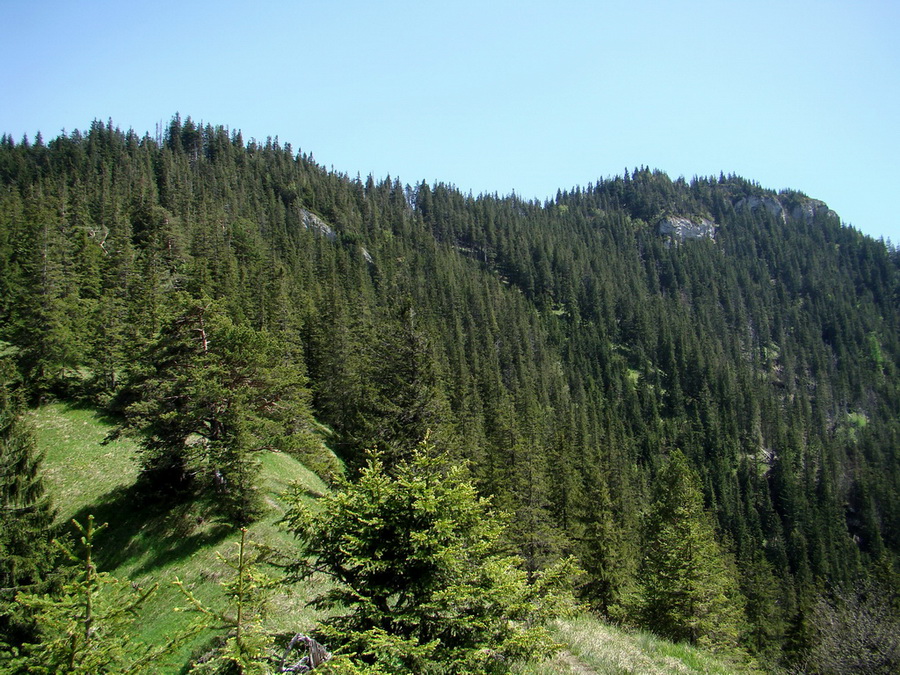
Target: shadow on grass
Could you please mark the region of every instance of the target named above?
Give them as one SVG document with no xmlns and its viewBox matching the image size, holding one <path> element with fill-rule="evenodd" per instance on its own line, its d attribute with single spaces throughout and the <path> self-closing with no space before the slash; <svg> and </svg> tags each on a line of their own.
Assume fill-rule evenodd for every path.
<svg viewBox="0 0 900 675">
<path fill-rule="evenodd" d="M 122 417 L 115 412 L 111 411 L 88 400 L 63 400 L 57 401 L 65 411 L 75 411 L 87 413 L 93 416 L 96 420 L 109 427 L 113 428 L 122 423 Z M 118 437 L 114 435 L 113 440 Z"/>
<path fill-rule="evenodd" d="M 201 549 L 216 545 L 234 531 L 234 527 L 218 522 L 197 502 L 188 501 L 160 504 L 149 502 L 135 485 L 113 489 L 92 504 L 81 509 L 73 518 L 84 525 L 92 514 L 97 524 L 108 523 L 108 528 L 98 536 L 94 555 L 98 567 L 103 570 L 111 570 L 126 564 L 135 564 L 134 575 L 144 575 L 185 559 Z M 72 525 L 68 522 L 64 531 L 73 531 Z"/>
</svg>

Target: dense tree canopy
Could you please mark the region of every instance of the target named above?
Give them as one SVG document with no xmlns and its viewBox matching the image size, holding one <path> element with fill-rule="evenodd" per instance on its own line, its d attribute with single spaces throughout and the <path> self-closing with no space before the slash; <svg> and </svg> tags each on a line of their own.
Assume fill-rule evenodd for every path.
<svg viewBox="0 0 900 675">
<path fill-rule="evenodd" d="M 234 325 L 210 300 L 202 301 L 184 300 L 173 317 L 167 321 L 122 392 L 126 422 L 142 432 L 142 471 L 147 490 L 158 492 L 196 490 L 216 494 L 215 501 L 221 511 L 238 522 L 248 522 L 260 509 L 256 496 L 256 461 L 253 454 L 264 448 L 296 453 L 313 444 L 306 383 L 300 354 L 286 353 L 267 332 L 244 325 Z"/>
<path fill-rule="evenodd" d="M 677 180 L 643 167 L 563 192 L 543 203 L 497 194 L 472 196 L 443 183 L 405 185 L 395 178 L 353 177 L 326 170 L 292 147 L 176 117 L 155 139 L 99 122 L 40 144 L 0 141 L 0 350 L 15 360 L 27 399 L 74 398 L 123 412 L 145 435 L 142 468 L 157 487 L 223 495 L 224 516 L 240 521 L 252 518 L 255 452 L 267 446 L 329 465 L 329 448 L 348 464 L 351 478 L 364 466 L 364 451 L 377 446 L 389 475 L 405 461 L 428 429 L 444 457 L 470 461 L 473 486 L 513 519 L 504 536 L 531 575 L 573 552 L 585 563 L 585 594 L 598 610 L 620 616 L 637 587 L 642 552 L 657 535 L 640 524 L 658 498 L 652 485 L 664 474 L 663 459 L 679 448 L 695 480 L 692 499 L 707 515 L 693 523 L 733 558 L 744 597 L 750 647 L 775 654 L 804 649 L 801 627 L 822 587 L 850 585 L 878 560 L 898 561 L 900 536 L 900 254 L 844 225 L 821 203 L 788 189 L 777 193 L 734 175 Z M 659 222 L 670 215 L 716 223 L 708 235 L 683 240 L 660 233 Z"/>
<path fill-rule="evenodd" d="M 655 488 L 655 499 L 646 520 L 646 545 L 640 572 L 643 593 L 641 610 L 646 624 L 654 630 L 676 641 L 707 642 L 714 644 L 737 644 L 742 628 L 744 599 L 740 596 L 733 563 L 729 564 L 728 555 L 717 543 L 712 523 L 704 510 L 699 485 L 683 454 L 676 450 L 658 477 Z"/>
<path fill-rule="evenodd" d="M 35 446 L 33 431 L 26 418 L 23 405 L 16 395 L 13 380 L 14 369 L 7 360 L 0 358 L 0 652 L 5 643 L 27 638 L 30 632 L 26 621 L 22 621 L 15 595 L 24 588 L 33 592 L 46 589 L 48 577 L 57 557 L 50 542 L 54 512 L 41 471 L 42 458 Z"/>
<path fill-rule="evenodd" d="M 317 600 L 323 607 L 340 612 L 326 623 L 328 637 L 368 662 L 392 672 L 412 673 L 507 672 L 515 658 L 528 658 L 547 653 L 551 642 L 543 626 L 561 607 L 563 598 L 546 595 L 564 572 L 565 564 L 547 572 L 543 584 L 529 585 L 519 560 L 503 551 L 501 536 L 503 527 L 486 498 L 480 498 L 460 465 L 449 466 L 434 456 L 434 447 L 425 441 L 414 455 L 396 465 L 392 477 L 378 458 L 370 459 L 357 481 L 324 498 L 315 511 L 305 506 L 297 495 L 286 518 L 291 530 L 301 539 L 312 562 L 303 560 L 294 568 L 302 579 L 320 571 L 333 578 L 337 584 Z"/>
</svg>

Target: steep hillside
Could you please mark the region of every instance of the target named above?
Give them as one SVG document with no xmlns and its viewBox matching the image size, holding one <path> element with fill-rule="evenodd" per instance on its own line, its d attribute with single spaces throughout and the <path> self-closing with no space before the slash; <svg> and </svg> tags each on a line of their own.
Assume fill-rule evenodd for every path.
<svg viewBox="0 0 900 675">
<path fill-rule="evenodd" d="M 235 520 L 253 519 L 259 476 L 245 470 L 252 454 L 276 447 L 327 474 L 334 459 L 308 440 L 320 432 L 353 474 L 367 448 L 380 447 L 388 463 L 402 461 L 426 434 L 447 458 L 469 460 L 478 488 L 512 516 L 508 537 L 531 575 L 571 553 L 588 573 L 579 590 L 596 611 L 671 634 L 706 621 L 690 604 L 680 618 L 653 613 L 656 572 L 647 544 L 674 522 L 657 485 L 665 475 L 684 489 L 692 535 L 704 543 L 705 560 L 672 560 L 673 573 L 701 566 L 708 587 L 733 588 L 726 603 L 702 605 L 731 619 L 721 635 L 690 629 L 687 639 L 737 643 L 770 661 L 800 663 L 821 640 L 812 612 L 819 600 L 877 575 L 889 588 L 900 547 L 900 259 L 897 252 L 845 226 L 825 204 L 797 192 L 768 190 L 735 175 L 683 180 L 643 168 L 567 191 L 543 204 L 499 195 L 464 195 L 450 185 L 353 178 L 329 171 L 277 140 L 245 142 L 240 133 L 176 117 L 161 137 L 138 136 L 103 123 L 35 145 L 0 142 L 0 345 L 22 375 L 22 388 L 32 400 L 88 400 L 144 434 L 141 475 L 159 489 L 210 495 L 227 483 L 222 510 Z M 188 466 L 189 448 L 202 449 L 200 465 Z"/>
<path fill-rule="evenodd" d="M 691 673 L 704 673 L 710 675 L 746 675 L 762 672 L 747 664 L 729 662 L 701 649 L 685 644 L 674 644 L 647 633 L 629 632 L 604 623 L 588 614 L 556 622 L 554 638 L 566 646 L 551 659 L 541 663 L 524 665 L 516 672 L 522 675 L 620 675 L 627 673 L 646 675 L 687 675 Z"/>
<path fill-rule="evenodd" d="M 199 517 L 196 509 L 149 513 L 126 497 L 137 476 L 134 460 L 137 447 L 133 442 L 107 440 L 114 427 L 94 410 L 54 404 L 34 411 L 38 445 L 47 452 L 44 469 L 61 524 L 74 517 L 85 523 L 88 514 L 94 514 L 99 522 L 109 522 L 109 528 L 98 541 L 97 557 L 104 570 L 142 586 L 162 581 L 159 591 L 142 611 L 135 639 L 147 642 L 159 641 L 188 622 L 186 615 L 171 612 L 187 602 L 171 582 L 180 578 L 208 603 L 224 602 L 218 583 L 229 569 L 217 558 L 219 553 L 229 553 L 239 538 L 233 528 L 222 528 Z M 558 622 L 553 636 L 565 648 L 549 662 L 521 664 L 514 673 L 572 673 L 740 673 L 749 671 L 737 664 L 727 664 L 698 649 L 672 644 L 649 635 L 617 630 L 588 615 Z M 312 495 L 328 490 L 327 486 L 289 456 L 274 453 L 263 458 L 263 481 L 272 512 L 251 529 L 255 542 L 292 549 L 297 545 L 274 522 L 284 514 L 279 499 L 291 483 L 298 482 Z M 276 597 L 269 628 L 278 634 L 311 629 L 319 617 L 296 587 Z M 170 658 L 170 672 L 177 672 L 192 653 L 202 649 L 211 636 L 200 636 Z"/>
<path fill-rule="evenodd" d="M 107 529 L 97 538 L 96 561 L 102 570 L 145 589 L 158 582 L 160 588 L 142 608 L 134 639 L 152 644 L 161 642 L 188 624 L 192 616 L 172 610 L 190 605 L 173 583 L 178 578 L 209 606 L 225 608 L 226 601 L 221 583 L 232 573 L 219 556 L 233 557 L 240 534 L 237 529 L 209 517 L 209 507 L 187 503 L 172 509 L 155 509 L 135 493 L 137 444 L 126 440 L 107 441 L 114 427 L 94 410 L 55 404 L 38 408 L 34 414 L 38 447 L 45 451 L 45 474 L 63 534 L 75 531 L 67 524 L 74 518 L 84 525 L 92 514 L 98 524 L 108 523 Z M 285 512 L 280 498 L 290 484 L 297 483 L 312 496 L 329 489 L 318 477 L 289 456 L 273 452 L 263 457 L 261 481 L 268 505 L 267 515 L 250 528 L 250 541 L 292 552 L 298 549 L 291 536 L 276 523 Z M 274 595 L 267 628 L 273 632 L 290 634 L 311 630 L 320 616 L 305 604 L 314 596 L 310 589 L 294 588 L 291 593 Z M 167 672 L 179 672 L 192 654 L 208 645 L 215 633 L 206 630 L 172 655 Z"/>
</svg>

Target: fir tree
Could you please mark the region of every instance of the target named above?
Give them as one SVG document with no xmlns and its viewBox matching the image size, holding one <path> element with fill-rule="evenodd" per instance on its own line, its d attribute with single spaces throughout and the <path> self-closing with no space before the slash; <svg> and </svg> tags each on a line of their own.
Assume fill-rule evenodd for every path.
<svg viewBox="0 0 900 675">
<path fill-rule="evenodd" d="M 6 359 L 0 359 L 0 588 L 8 590 L 40 575 L 39 571 L 45 564 L 46 549 L 54 513 L 41 473 L 42 457 L 37 450 L 32 430 L 24 416 L 24 411 L 12 387 L 12 367 Z"/>
<path fill-rule="evenodd" d="M 305 375 L 297 361 L 287 361 L 270 334 L 233 323 L 208 298 L 202 301 L 185 298 L 179 312 L 171 319 L 122 394 L 128 429 L 141 431 L 142 480 L 149 491 L 181 495 L 196 493 L 211 498 L 222 515 L 239 524 L 251 521 L 261 508 L 257 489 L 258 453 L 266 449 L 300 453 L 313 443 Z"/>
<path fill-rule="evenodd" d="M 225 632 L 226 637 L 223 645 L 194 665 L 190 672 L 212 674 L 221 672 L 265 675 L 269 673 L 270 649 L 273 640 L 263 629 L 267 599 L 275 585 L 275 580 L 263 573 L 262 567 L 271 555 L 271 551 L 248 540 L 246 528 L 242 528 L 236 559 L 218 554 L 219 559 L 234 571 L 233 575 L 222 583 L 230 606 L 225 610 L 218 610 L 208 606 L 178 579 L 175 583 L 191 604 L 178 610 L 196 612 L 201 616 L 199 625 Z"/>
<path fill-rule="evenodd" d="M 42 457 L 37 451 L 32 429 L 27 422 L 13 386 L 11 365 L 6 359 L 0 359 L 0 643 L 15 644 L 26 638 L 28 631 L 27 621 L 23 622 L 20 609 L 14 600 L 19 591 L 43 589 L 57 557 L 50 543 L 54 513 L 41 473 Z"/>
<path fill-rule="evenodd" d="M 738 589 L 735 568 L 717 542 L 711 521 L 704 508 L 696 474 L 691 470 L 683 453 L 674 451 L 657 479 L 654 502 L 645 522 L 645 551 L 640 570 L 642 592 L 640 612 L 645 627 L 673 640 L 729 647 L 736 647 L 743 628 L 743 600 Z"/>
<path fill-rule="evenodd" d="M 634 571 L 633 566 L 634 557 L 625 534 L 615 520 L 609 492 L 604 478 L 598 471 L 594 483 L 587 488 L 589 499 L 584 508 L 584 533 L 579 546 L 581 564 L 587 574 L 587 579 L 581 590 L 585 599 L 595 609 L 607 616 L 618 617 L 623 611 L 629 587 L 633 582 Z"/>
<path fill-rule="evenodd" d="M 561 597 L 553 589 L 565 578 L 568 562 L 540 576 L 535 586 L 527 584 L 520 560 L 503 553 L 501 546 L 502 523 L 486 499 L 479 498 L 460 465 L 449 467 L 433 456 L 433 448 L 425 441 L 410 459 L 399 462 L 389 474 L 378 457 L 370 458 L 358 481 L 323 499 L 316 508 L 305 506 L 299 493 L 292 498 L 292 507 L 285 519 L 311 559 L 297 563 L 293 573 L 303 579 L 319 571 L 336 581 L 334 588 L 320 596 L 316 604 L 343 612 L 326 621 L 323 632 L 335 650 L 357 654 L 362 661 L 394 673 L 507 672 L 512 659 L 549 655 L 549 637 L 542 625 L 559 610 Z"/>
<path fill-rule="evenodd" d="M 146 589 L 136 587 L 107 573 L 97 571 L 93 557 L 94 539 L 107 525 L 95 527 L 93 516 L 89 516 L 87 524 L 73 523 L 80 536 L 80 552 L 76 553 L 70 547 L 59 546 L 78 568 L 77 576 L 54 594 L 18 593 L 16 600 L 33 618 L 37 632 L 37 639 L 22 646 L 21 652 L 15 652 L 7 663 L 8 672 L 47 675 L 64 672 L 75 675 L 98 675 L 104 673 L 127 674 L 158 671 L 159 661 L 195 631 L 193 627 L 173 638 L 156 645 L 146 645 L 134 639 L 132 626 L 137 618 L 137 611 L 156 589 L 156 585 Z"/>
</svg>

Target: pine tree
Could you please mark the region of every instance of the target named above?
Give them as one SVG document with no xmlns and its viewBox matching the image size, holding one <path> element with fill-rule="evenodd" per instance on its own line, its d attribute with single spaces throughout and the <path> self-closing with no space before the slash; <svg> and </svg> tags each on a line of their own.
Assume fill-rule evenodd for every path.
<svg viewBox="0 0 900 675">
<path fill-rule="evenodd" d="M 738 589 L 735 568 L 717 542 L 711 519 L 705 511 L 697 477 L 680 451 L 674 451 L 657 479 L 654 502 L 645 522 L 645 552 L 639 574 L 642 588 L 640 614 L 646 627 L 672 640 L 726 647 L 736 647 L 743 628 L 743 600 Z"/>
<path fill-rule="evenodd" d="M 501 542 L 502 524 L 486 499 L 478 497 L 460 465 L 449 467 L 435 456 L 426 440 L 409 460 L 402 461 L 389 473 L 379 458 L 372 456 L 357 481 L 324 498 L 314 507 L 305 505 L 299 492 L 291 498 L 292 506 L 285 519 L 289 528 L 304 544 L 304 558 L 294 566 L 293 573 L 301 579 L 322 571 L 336 582 L 333 588 L 319 597 L 318 606 L 343 611 L 327 620 L 322 632 L 335 650 L 359 654 L 362 661 L 394 673 L 508 672 L 509 659 L 549 653 L 550 642 L 542 624 L 560 609 L 561 595 L 553 589 L 565 579 L 570 563 L 560 564 L 529 585 L 519 559 L 503 553 Z"/>
<path fill-rule="evenodd" d="M 384 451 L 385 462 L 389 466 L 410 455 L 425 434 L 431 432 L 432 442 L 446 448 L 445 426 L 449 412 L 439 394 L 435 364 L 430 342 L 420 325 L 415 309 L 408 298 L 398 303 L 397 316 L 386 320 L 375 334 L 370 355 L 373 389 L 370 400 L 363 403 L 366 409 L 367 443 Z"/>
<path fill-rule="evenodd" d="M 18 608 L 14 600 L 17 591 L 41 589 L 56 560 L 50 540 L 54 511 L 45 489 L 41 468 L 42 456 L 37 451 L 32 430 L 25 419 L 22 408 L 13 389 L 11 364 L 5 359 L 0 359 L 0 642 L 16 643 L 25 637 L 26 628 L 20 621 Z"/>
<path fill-rule="evenodd" d="M 635 555 L 629 548 L 627 539 L 614 517 L 610 495 L 604 478 L 598 471 L 594 483 L 587 488 L 588 499 L 584 507 L 584 534 L 579 545 L 581 564 L 587 574 L 587 580 L 582 589 L 583 596 L 595 609 L 608 616 L 614 617 L 621 614 L 628 587 L 633 581 Z"/>
<path fill-rule="evenodd" d="M 64 196 L 57 195 L 49 187 L 44 190 L 36 190 L 26 209 L 28 224 L 28 258 L 23 264 L 27 286 L 20 311 L 21 316 L 15 341 L 21 346 L 20 366 L 33 397 L 40 400 L 48 396 L 69 393 L 84 353 L 79 326 L 82 316 L 75 279 L 72 238 L 69 225 L 65 220 Z"/>
<path fill-rule="evenodd" d="M 233 575 L 222 583 L 230 606 L 225 610 L 214 609 L 202 601 L 179 579 L 175 583 L 191 604 L 178 610 L 197 612 L 201 617 L 198 625 L 226 632 L 227 637 L 223 646 L 210 657 L 194 665 L 190 672 L 215 674 L 221 672 L 265 675 L 272 672 L 268 667 L 272 637 L 266 634 L 263 628 L 267 599 L 275 584 L 275 580 L 263 573 L 262 568 L 272 554 L 266 547 L 254 544 L 247 538 L 248 530 L 242 527 L 237 556 L 233 558 L 217 554 L 219 559 L 234 571 Z"/>
<path fill-rule="evenodd" d="M 0 557 L 0 588 L 8 589 L 36 576 L 42 566 L 45 547 L 41 543 L 47 541 L 54 515 L 49 497 L 46 493 L 41 470 L 42 455 L 38 454 L 32 430 L 24 417 L 23 410 L 12 388 L 12 366 L 4 358 L 0 363 Z"/>
<path fill-rule="evenodd" d="M 771 661 L 777 661 L 786 630 L 784 593 L 775 576 L 769 563 L 760 552 L 756 552 L 751 559 L 741 566 L 741 587 L 746 600 L 746 612 L 749 625 L 746 637 L 747 646 L 753 653 Z"/>
<path fill-rule="evenodd" d="M 7 665 L 8 672 L 47 675 L 64 672 L 75 675 L 89 675 L 158 672 L 159 661 L 195 631 L 194 626 L 158 645 L 147 645 L 133 639 L 133 625 L 137 618 L 137 611 L 155 591 L 157 586 L 141 589 L 97 569 L 93 557 L 94 539 L 107 525 L 95 527 L 93 516 L 89 516 L 86 526 L 74 520 L 73 524 L 80 536 L 80 552 L 76 553 L 70 547 L 59 546 L 78 568 L 78 574 L 55 594 L 18 593 L 16 601 L 33 619 L 37 628 L 37 640 L 23 645 L 21 651 L 14 653 Z"/>
<path fill-rule="evenodd" d="M 300 363 L 286 355 L 268 333 L 232 323 L 213 300 L 182 298 L 180 310 L 172 317 L 135 372 L 122 394 L 127 429 L 140 430 L 142 479 L 149 493 L 198 494 L 213 499 L 213 504 L 227 519 L 244 524 L 257 516 L 261 507 L 257 490 L 258 452 L 265 449 L 300 453 L 313 445 L 306 379 Z"/>
</svg>

